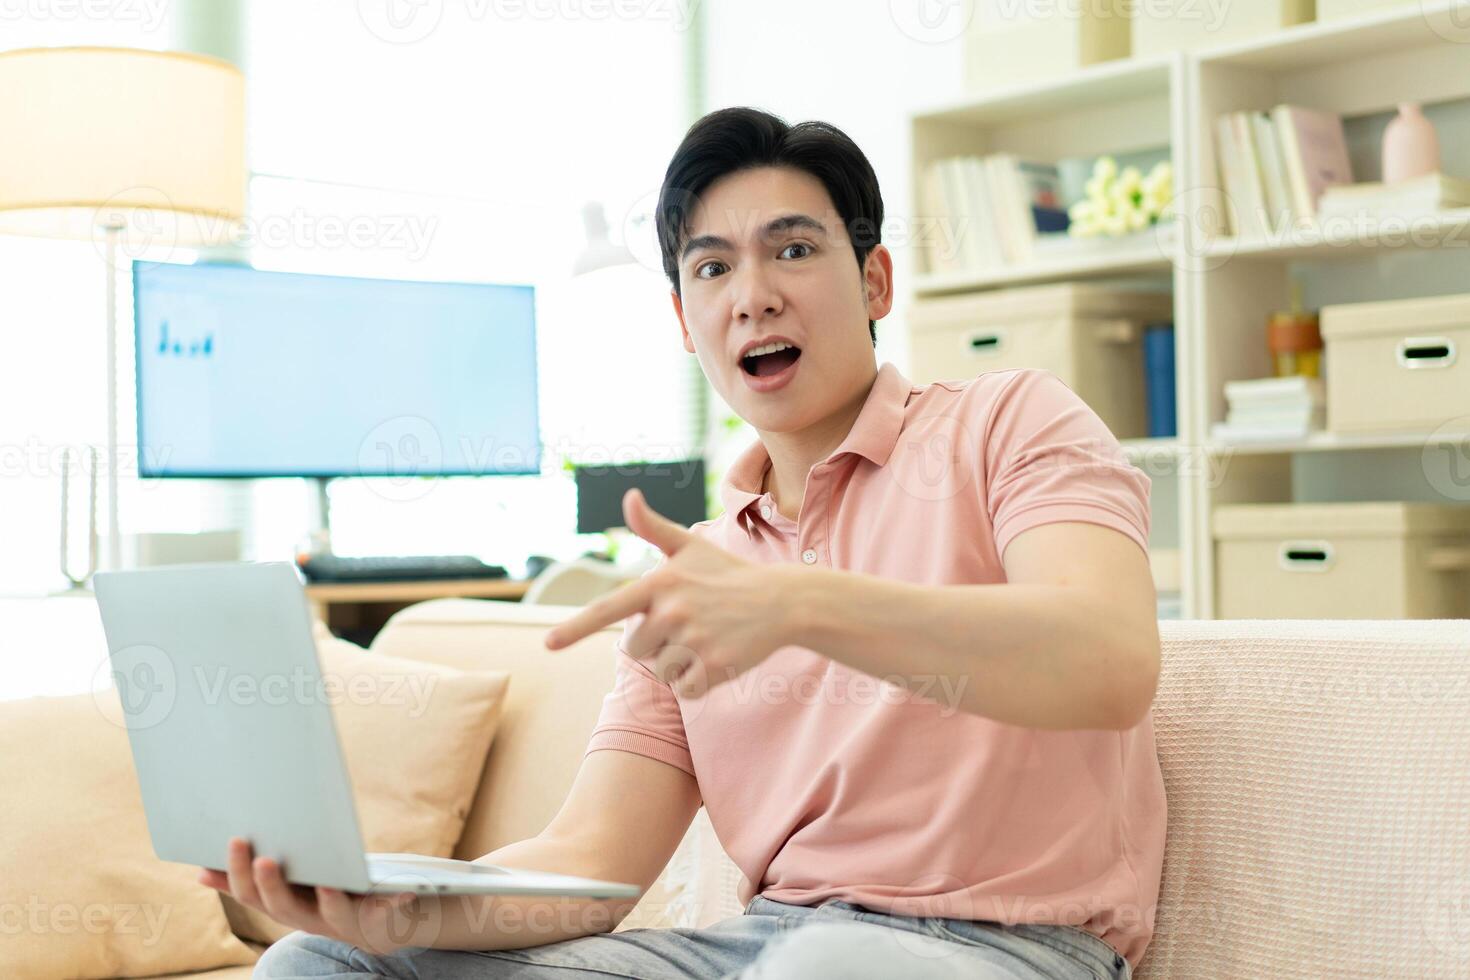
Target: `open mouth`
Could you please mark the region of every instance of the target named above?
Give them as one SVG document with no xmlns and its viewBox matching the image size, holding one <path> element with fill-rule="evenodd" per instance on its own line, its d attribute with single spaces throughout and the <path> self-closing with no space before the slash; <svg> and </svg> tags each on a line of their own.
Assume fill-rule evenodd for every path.
<svg viewBox="0 0 1470 980">
<path fill-rule="evenodd" d="M 778 374 L 799 359 L 801 352 L 800 348 L 783 342 L 778 342 L 752 349 L 741 360 L 741 367 L 748 374 L 758 377 L 764 377 Z"/>
</svg>

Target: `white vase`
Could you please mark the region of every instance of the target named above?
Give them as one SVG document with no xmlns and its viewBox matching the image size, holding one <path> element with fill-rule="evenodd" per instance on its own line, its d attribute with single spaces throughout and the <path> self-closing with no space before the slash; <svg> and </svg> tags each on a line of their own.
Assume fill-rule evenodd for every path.
<svg viewBox="0 0 1470 980">
<path fill-rule="evenodd" d="M 1440 168 L 1439 142 L 1433 125 L 1423 114 L 1417 103 L 1400 103 L 1398 115 L 1389 122 L 1384 134 L 1382 146 L 1382 178 L 1384 183 L 1391 184 L 1436 171 Z"/>
</svg>

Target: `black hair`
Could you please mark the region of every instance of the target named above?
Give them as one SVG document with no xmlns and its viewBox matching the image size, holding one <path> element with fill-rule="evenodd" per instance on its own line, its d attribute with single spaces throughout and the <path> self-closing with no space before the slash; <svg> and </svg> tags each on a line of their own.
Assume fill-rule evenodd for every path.
<svg viewBox="0 0 1470 980">
<path fill-rule="evenodd" d="M 793 167 L 812 175 L 823 184 L 846 228 L 860 271 L 873 247 L 880 242 L 884 210 L 876 173 L 859 147 L 841 130 L 827 122 L 811 121 L 791 125 L 773 114 L 752 107 L 732 107 L 713 111 L 695 122 L 684 136 L 667 169 L 657 202 L 656 227 L 664 269 L 677 295 L 681 296 L 677 258 L 690 232 L 689 224 L 699 195 L 720 178 L 735 172 L 762 167 Z M 876 324 L 869 319 L 870 337 L 876 347 Z"/>
</svg>

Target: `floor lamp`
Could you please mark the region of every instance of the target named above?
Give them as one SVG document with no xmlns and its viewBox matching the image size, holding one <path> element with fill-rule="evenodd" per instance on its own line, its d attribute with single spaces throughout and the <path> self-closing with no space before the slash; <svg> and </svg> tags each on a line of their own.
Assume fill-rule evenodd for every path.
<svg viewBox="0 0 1470 980">
<path fill-rule="evenodd" d="M 118 251 L 136 254 L 173 245 L 188 246 L 228 242 L 246 213 L 245 80 L 238 67 L 217 59 L 191 54 L 120 48 L 31 48 L 0 53 L 0 140 L 5 145 L 0 173 L 0 233 L 95 241 L 106 264 L 107 541 L 102 568 L 122 567 L 118 511 L 118 454 L 116 304 Z"/>
</svg>

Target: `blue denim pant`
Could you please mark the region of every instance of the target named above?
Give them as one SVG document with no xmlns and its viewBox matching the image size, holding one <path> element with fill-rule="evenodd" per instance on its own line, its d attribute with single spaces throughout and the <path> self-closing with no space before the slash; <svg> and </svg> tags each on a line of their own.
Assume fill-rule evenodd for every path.
<svg viewBox="0 0 1470 980">
<path fill-rule="evenodd" d="M 741 915 L 701 929 L 674 928 L 640 929 L 586 936 L 523 949 L 481 952 L 410 948 L 388 957 L 374 956 L 348 944 L 298 930 L 272 945 L 255 967 L 255 980 L 295 980 L 299 978 L 391 978 L 395 980 L 490 980 L 496 978 L 620 977 L 641 980 L 820 980 L 827 977 L 932 980 L 1002 978 L 1036 980 L 1131 980 L 1130 965 L 1102 940 L 1074 926 L 1014 925 L 957 919 L 887 915 L 834 899 L 813 907 L 790 905 L 756 896 Z"/>
</svg>

